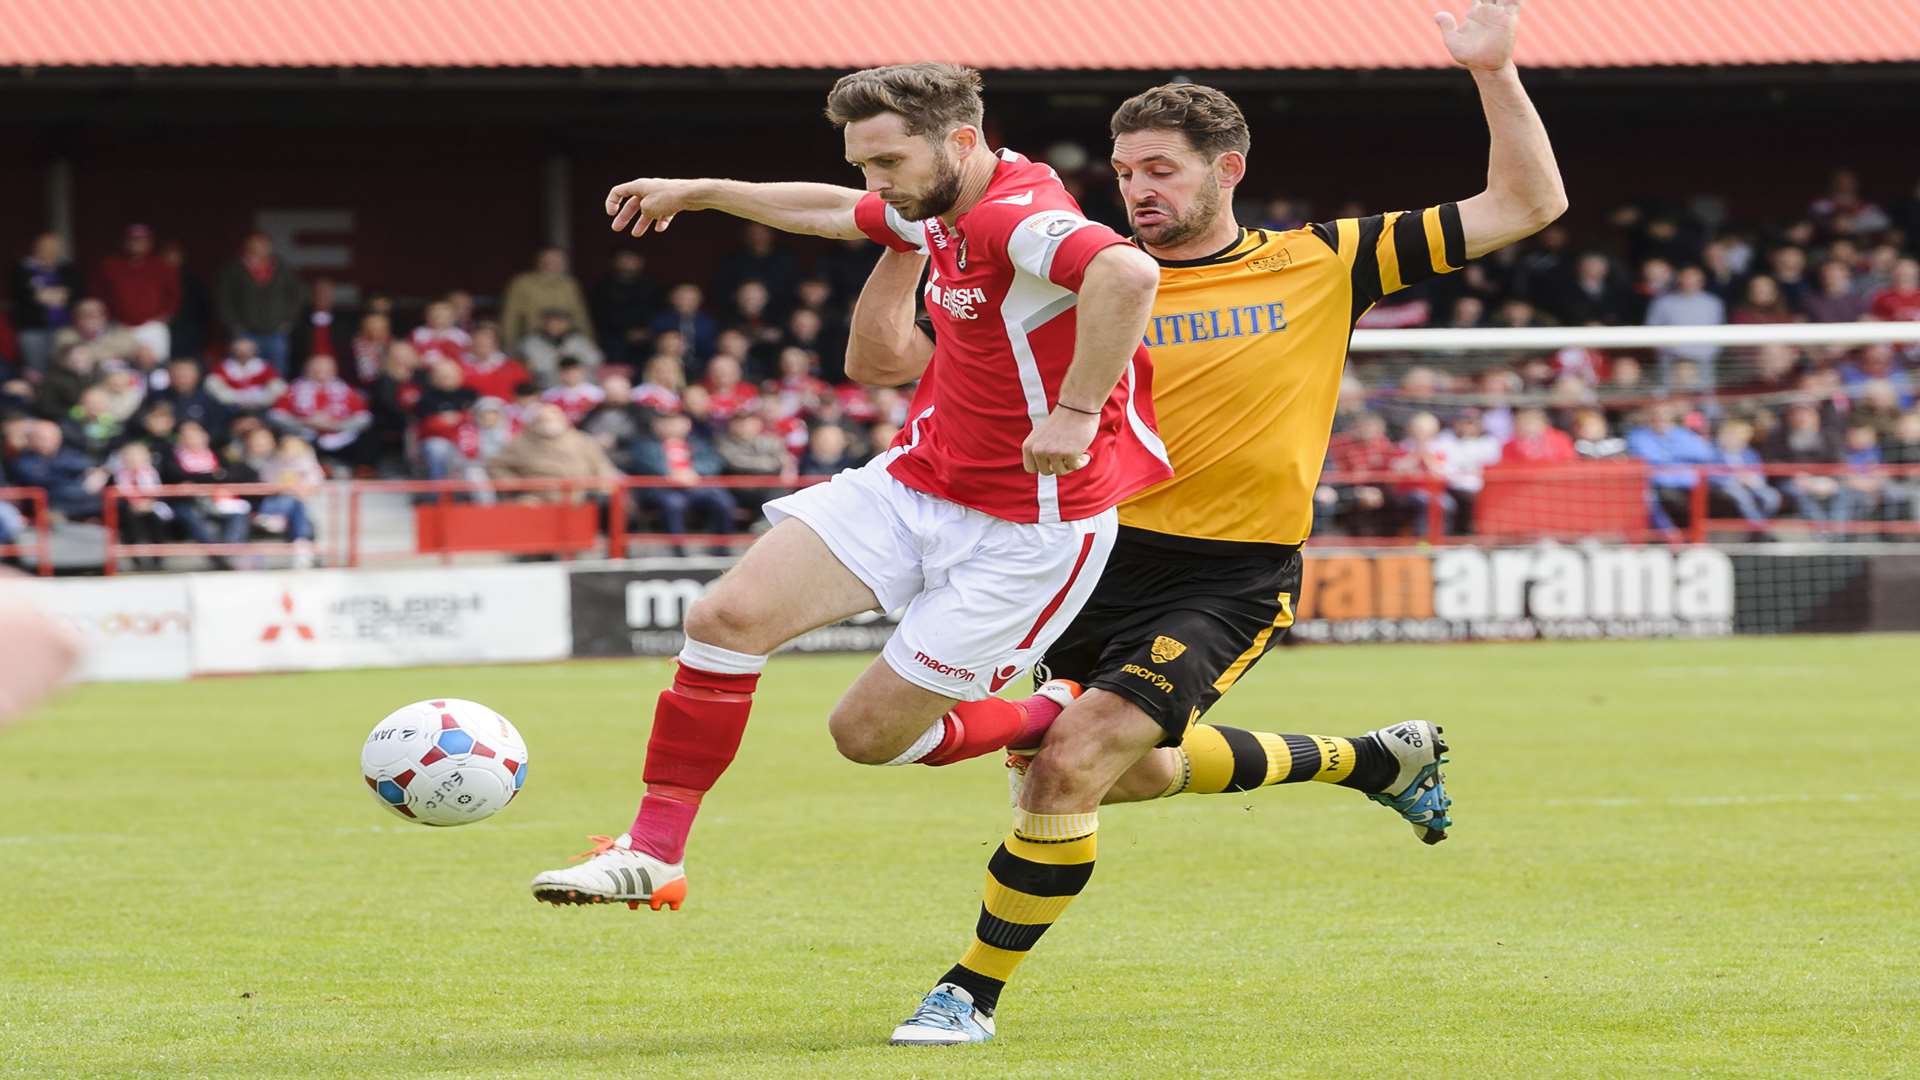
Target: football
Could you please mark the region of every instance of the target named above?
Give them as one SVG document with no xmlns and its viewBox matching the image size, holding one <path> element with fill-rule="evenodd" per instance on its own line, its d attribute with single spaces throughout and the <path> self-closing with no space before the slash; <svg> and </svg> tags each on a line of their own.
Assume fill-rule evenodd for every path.
<svg viewBox="0 0 1920 1080">
<path fill-rule="evenodd" d="M 396 710 L 375 726 L 364 744 L 361 760 L 363 779 L 379 803 L 404 818 L 425 825 L 446 827 L 471 823 L 490 817 L 511 802 L 526 782 L 528 753 L 523 738 L 509 721 L 491 709 L 471 701 L 449 698 L 417 702 Z"/>
</svg>

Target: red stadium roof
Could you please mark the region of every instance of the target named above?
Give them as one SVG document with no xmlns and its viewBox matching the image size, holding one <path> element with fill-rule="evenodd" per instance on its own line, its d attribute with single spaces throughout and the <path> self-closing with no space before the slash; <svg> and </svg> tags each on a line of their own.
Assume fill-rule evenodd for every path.
<svg viewBox="0 0 1920 1080">
<path fill-rule="evenodd" d="M 1460 11 L 1466 0 L 806 0 L 62 0 L 0 0 L 0 66 L 490 68 L 513 67 L 698 68 L 850 68 L 911 59 L 948 59 L 994 69 L 1137 69 L 1160 70 L 1437 68 L 1448 64 L 1429 15 L 1438 6 Z M 1910 0 L 1534 0 L 1525 11 L 1520 59 L 1525 66 L 1569 68 L 1920 61 L 1920 3 Z"/>
</svg>

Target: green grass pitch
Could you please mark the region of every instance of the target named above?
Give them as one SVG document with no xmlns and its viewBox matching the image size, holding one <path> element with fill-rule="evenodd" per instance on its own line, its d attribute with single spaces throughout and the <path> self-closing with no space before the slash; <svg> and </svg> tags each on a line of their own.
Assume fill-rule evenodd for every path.
<svg viewBox="0 0 1920 1080">
<path fill-rule="evenodd" d="M 1439 719 L 1454 744 L 1455 835 L 1435 849 L 1356 793 L 1319 784 L 1108 809 L 1093 884 L 1042 943 L 1001 1002 L 999 1040 L 984 1048 L 892 1049 L 884 1038 L 968 940 L 985 859 L 1008 825 L 1002 767 L 988 760 L 942 770 L 859 768 L 834 756 L 823 716 L 861 660 L 781 658 L 769 670 L 741 759 L 711 797 L 693 837 L 689 903 L 680 913 L 544 907 L 529 899 L 528 878 L 627 822 L 635 803 L 651 699 L 668 670 L 660 661 L 339 673 L 79 689 L 0 740 L 0 1071 L 7 1076 L 1058 1076 L 1892 1076 L 1920 1072 L 1920 637 L 1839 637 L 1696 642 L 1301 648 L 1270 656 L 1212 715 L 1216 721 L 1272 730 L 1353 733 L 1410 715 Z M 493 821 L 444 832 L 406 823 L 376 805 L 356 773 L 360 739 L 390 707 L 439 694 L 476 698 L 515 718 L 532 748 L 527 793 Z"/>
</svg>

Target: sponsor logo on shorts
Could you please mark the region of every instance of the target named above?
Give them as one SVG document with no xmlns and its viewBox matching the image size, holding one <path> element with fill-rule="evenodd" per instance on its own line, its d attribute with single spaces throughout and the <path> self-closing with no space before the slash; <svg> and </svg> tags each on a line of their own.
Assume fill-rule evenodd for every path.
<svg viewBox="0 0 1920 1080">
<path fill-rule="evenodd" d="M 941 676 L 953 678 L 963 681 L 973 681 L 976 676 L 971 670 L 947 664 L 936 659 L 922 652 L 916 652 L 914 659 L 923 665 Z"/>
<path fill-rule="evenodd" d="M 1149 652 L 1154 663 L 1164 664 L 1175 660 L 1187 651 L 1187 645 L 1169 636 L 1156 636 Z"/>
<path fill-rule="evenodd" d="M 1144 680 L 1164 693 L 1171 694 L 1174 689 L 1172 682 L 1163 675 L 1137 664 L 1127 664 L 1121 670 L 1122 674 L 1132 675 Z"/>
<path fill-rule="evenodd" d="M 990 679 L 989 686 L 990 692 L 996 693 L 1018 674 L 1020 670 L 1017 665 L 1008 664 L 1002 667 L 996 671 Z"/>
</svg>

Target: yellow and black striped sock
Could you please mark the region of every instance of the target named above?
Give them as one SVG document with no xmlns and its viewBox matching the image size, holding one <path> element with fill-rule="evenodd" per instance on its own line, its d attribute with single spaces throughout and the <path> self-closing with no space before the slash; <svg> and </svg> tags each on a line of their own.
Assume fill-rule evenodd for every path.
<svg viewBox="0 0 1920 1080">
<path fill-rule="evenodd" d="M 1091 877 L 1095 860 L 1097 813 L 1038 814 L 1016 808 L 1014 830 L 990 859 L 974 942 L 962 958 L 941 980 L 967 989 L 980 1012 L 992 1015 L 1006 980 Z"/>
<path fill-rule="evenodd" d="M 1219 725 L 1195 724 L 1189 729 L 1178 750 L 1181 765 L 1163 797 L 1187 793 L 1223 793 L 1240 792 L 1271 785 L 1311 781 L 1331 783 L 1372 793 L 1384 790 L 1398 776 L 1399 761 L 1372 738 L 1254 732 Z"/>
</svg>

